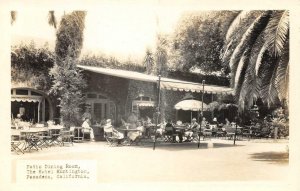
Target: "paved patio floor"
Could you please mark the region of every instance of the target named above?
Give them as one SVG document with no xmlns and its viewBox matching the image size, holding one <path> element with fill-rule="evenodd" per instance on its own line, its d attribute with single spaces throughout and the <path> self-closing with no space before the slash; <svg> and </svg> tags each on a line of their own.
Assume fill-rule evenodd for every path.
<svg viewBox="0 0 300 191">
<path fill-rule="evenodd" d="M 233 141 L 227 140 L 213 139 L 201 142 L 201 147 L 197 150 L 197 143 L 184 143 L 180 144 L 166 143 L 158 143 L 155 151 L 153 151 L 151 142 L 142 146 L 132 146 L 110 147 L 104 142 L 92 142 L 76 143 L 72 146 L 57 146 L 21 155 L 12 154 L 12 161 L 13 169 L 16 170 L 16 164 L 18 160 L 87 160 L 97 160 L 97 182 L 143 182 L 153 182 L 188 181 L 192 182 L 201 181 L 285 181 L 288 177 L 288 155 L 286 148 L 288 144 L 288 140 L 280 140 L 276 142 L 268 140 L 237 141 L 237 145 L 233 147 Z M 12 176 L 13 182 L 16 181 L 15 175 Z"/>
</svg>

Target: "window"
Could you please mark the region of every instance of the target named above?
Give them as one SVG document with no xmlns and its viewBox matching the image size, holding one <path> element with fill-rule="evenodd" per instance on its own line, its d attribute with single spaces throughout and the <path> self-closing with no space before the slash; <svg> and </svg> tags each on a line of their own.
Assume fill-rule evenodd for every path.
<svg viewBox="0 0 300 191">
<path fill-rule="evenodd" d="M 98 95 L 98 99 L 107 99 L 107 98 L 101 95 Z"/>
<path fill-rule="evenodd" d="M 28 95 L 28 90 L 20 89 L 16 89 L 16 95 Z"/>
<path fill-rule="evenodd" d="M 41 94 L 33 91 L 31 91 L 31 95 L 42 96 Z"/>
<path fill-rule="evenodd" d="M 142 101 L 150 101 L 150 97 L 146 97 L 145 96 L 141 97 L 142 99 Z"/>
<path fill-rule="evenodd" d="M 96 120 L 100 120 L 102 117 L 102 103 L 94 103 L 94 115 L 96 119 Z"/>
<path fill-rule="evenodd" d="M 97 98 L 97 94 L 87 94 L 87 98 Z"/>
</svg>

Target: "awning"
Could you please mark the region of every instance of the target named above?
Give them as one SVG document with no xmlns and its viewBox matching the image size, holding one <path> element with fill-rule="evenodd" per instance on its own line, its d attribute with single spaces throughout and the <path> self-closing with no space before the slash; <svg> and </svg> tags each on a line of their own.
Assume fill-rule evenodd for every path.
<svg viewBox="0 0 300 191">
<path fill-rule="evenodd" d="M 11 101 L 14 102 L 12 101 L 21 102 L 41 102 L 41 98 L 31 97 L 11 97 Z"/>
<path fill-rule="evenodd" d="M 155 76 L 141 73 L 133 71 L 122 70 L 118 69 L 112 69 L 99 67 L 89 66 L 78 65 L 76 66 L 84 70 L 102 74 L 107 75 L 123 78 L 135 80 L 148 82 L 157 83 L 159 79 L 158 76 Z M 168 78 L 161 77 L 161 88 L 169 90 L 177 91 L 196 92 L 202 92 L 203 88 L 201 83 L 196 83 Z M 233 89 L 229 88 L 230 87 L 217 86 L 205 84 L 204 88 L 204 92 L 206 93 L 223 94 L 233 94 Z"/>
<path fill-rule="evenodd" d="M 140 107 L 155 107 L 155 103 L 154 102 L 150 102 L 144 101 L 146 102 L 140 102 L 135 105 L 138 105 Z"/>
<path fill-rule="evenodd" d="M 202 107 L 202 102 L 197 100 L 184 100 L 179 102 L 173 107 L 177 110 L 194 111 L 201 111 Z M 203 111 L 204 111 L 208 110 L 209 106 L 208 108 L 207 104 L 203 103 Z"/>
</svg>

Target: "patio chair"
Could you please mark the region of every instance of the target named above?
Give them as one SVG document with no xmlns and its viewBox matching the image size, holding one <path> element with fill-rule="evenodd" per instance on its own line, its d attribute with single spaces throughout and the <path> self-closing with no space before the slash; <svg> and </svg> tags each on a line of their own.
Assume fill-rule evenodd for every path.
<svg viewBox="0 0 300 191">
<path fill-rule="evenodd" d="M 216 137 L 219 138 L 225 137 L 226 133 L 226 132 L 221 129 L 223 128 L 218 128 L 217 132 L 216 133 Z"/>
<path fill-rule="evenodd" d="M 104 130 L 104 136 L 106 140 L 108 145 L 111 146 L 117 146 L 119 141 L 117 137 L 114 136 L 112 132 L 105 132 Z"/>
<path fill-rule="evenodd" d="M 207 138 L 211 139 L 212 135 L 212 130 L 210 129 L 204 129 L 203 132 L 203 139 L 204 141 L 206 137 Z"/>
<path fill-rule="evenodd" d="M 90 141 L 91 139 L 91 138 L 90 134 L 92 130 L 84 129 L 82 133 L 83 133 L 83 141 Z"/>
<path fill-rule="evenodd" d="M 173 142 L 173 130 L 168 130 L 170 131 L 165 131 L 163 135 L 164 137 L 164 141 L 167 142 Z"/>
<path fill-rule="evenodd" d="M 242 131 L 242 137 L 244 138 L 248 138 L 249 141 L 251 138 L 251 132 L 250 127 L 246 126 L 245 126 Z"/>
<path fill-rule="evenodd" d="M 61 131 L 62 145 L 63 147 L 66 143 L 67 144 L 74 146 L 73 145 L 74 131 L 75 127 L 70 127 L 70 130 L 63 130 Z"/>
<path fill-rule="evenodd" d="M 75 142 L 82 142 L 84 138 L 83 135 L 82 130 L 81 132 L 82 127 L 74 127 L 73 140 Z"/>
<path fill-rule="evenodd" d="M 193 130 L 193 135 L 191 137 L 192 140 L 190 141 L 194 142 L 198 142 L 200 137 L 199 136 L 199 130 Z"/>
<path fill-rule="evenodd" d="M 231 139 L 233 139 L 235 134 L 235 129 L 230 127 L 228 128 L 226 128 L 226 138 Z"/>
<path fill-rule="evenodd" d="M 23 147 L 25 143 L 24 140 L 21 139 L 21 136 L 19 132 L 14 130 L 12 130 L 11 135 L 11 151 L 15 152 L 17 154 L 21 153 L 24 154 L 24 152 Z"/>
<path fill-rule="evenodd" d="M 49 132 L 42 132 L 37 135 L 39 139 L 39 144 L 38 142 L 39 147 L 47 147 L 45 148 L 51 147 L 51 135 L 50 137 Z"/>
</svg>

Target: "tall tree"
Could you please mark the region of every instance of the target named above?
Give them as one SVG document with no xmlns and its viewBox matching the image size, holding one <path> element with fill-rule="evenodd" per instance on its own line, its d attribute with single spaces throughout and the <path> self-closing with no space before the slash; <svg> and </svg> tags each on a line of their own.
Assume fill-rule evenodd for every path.
<svg viewBox="0 0 300 191">
<path fill-rule="evenodd" d="M 263 102 L 270 106 L 284 100 L 288 99 L 286 92 L 288 85 L 289 47 L 289 15 L 288 11 L 283 11 L 280 10 L 276 11 L 241 11 L 232 22 L 227 31 L 226 37 L 226 50 L 223 59 L 223 61 L 229 65 L 231 70 L 231 82 L 233 89 L 234 87 L 236 97 L 239 102 L 240 110 L 243 110 L 251 106 L 257 98 L 262 98 Z"/>
<path fill-rule="evenodd" d="M 146 52 L 145 59 L 144 57 L 144 62 L 146 69 L 146 73 L 148 74 L 152 74 L 154 72 L 153 69 L 154 65 L 154 61 L 153 52 L 152 54 L 151 50 L 147 49 Z"/>
<path fill-rule="evenodd" d="M 16 20 L 17 15 L 17 11 L 12 11 L 10 12 L 11 14 L 11 24 L 13 24 Z"/>
<path fill-rule="evenodd" d="M 86 11 L 74 11 L 70 14 L 67 14 L 62 17 L 60 23 L 56 36 L 56 41 L 55 52 L 58 60 L 59 59 L 63 59 L 69 56 L 75 59 L 79 57 L 82 48 L 83 42 L 83 33 L 85 25 L 84 20 L 86 15 Z"/>
<path fill-rule="evenodd" d="M 157 39 L 156 49 L 155 56 L 155 65 L 154 69 L 156 70 L 155 73 L 156 75 L 160 75 L 163 77 L 167 77 L 168 75 L 168 51 L 167 53 L 168 48 L 168 44 L 167 37 L 161 34 L 158 34 Z M 166 90 L 162 89 L 160 92 L 160 107 L 161 119 L 160 117 L 161 122 L 165 121 L 165 117 L 166 99 Z"/>
<path fill-rule="evenodd" d="M 55 49 L 56 57 L 55 65 L 49 74 L 53 76 L 53 84 L 51 88 L 50 92 L 58 96 L 59 100 L 60 112 L 62 122 L 65 126 L 69 127 L 72 125 L 78 125 L 81 121 L 81 116 L 82 112 L 80 107 L 84 100 L 82 94 L 82 90 L 86 87 L 86 83 L 82 75 L 80 70 L 76 66 L 76 64 L 82 48 L 83 39 L 84 21 L 86 13 L 82 11 L 75 11 L 71 13 L 63 16 L 60 23 L 59 28 L 56 35 L 57 36 Z"/>
<path fill-rule="evenodd" d="M 57 20 L 55 14 L 55 12 L 53 11 L 49 11 L 48 16 L 48 23 L 49 25 L 54 27 L 56 30 L 57 26 Z"/>
<path fill-rule="evenodd" d="M 174 46 L 173 47 L 172 55 L 177 54 L 173 60 L 177 66 L 185 71 L 189 71 L 192 69 L 200 69 L 203 73 L 208 74 L 214 72 L 219 72 L 227 65 L 223 65 L 221 57 L 223 50 L 224 40 L 225 36 L 224 29 L 229 25 L 229 21 L 237 14 L 235 11 L 207 11 L 198 13 L 193 12 L 185 15 L 182 17 L 176 28 L 173 41 Z M 228 72 L 225 67 L 224 71 Z"/>
</svg>

